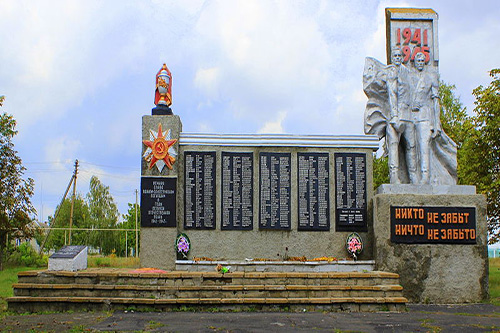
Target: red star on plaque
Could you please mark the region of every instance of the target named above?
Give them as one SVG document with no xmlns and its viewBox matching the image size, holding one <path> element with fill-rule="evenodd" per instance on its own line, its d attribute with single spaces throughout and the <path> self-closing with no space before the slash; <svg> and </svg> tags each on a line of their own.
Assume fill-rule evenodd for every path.
<svg viewBox="0 0 500 333">
<path fill-rule="evenodd" d="M 143 155 L 145 159 L 149 164 L 149 170 L 155 165 L 160 173 L 166 165 L 170 170 L 175 162 L 177 154 L 173 146 L 177 141 L 177 139 L 171 139 L 171 130 L 169 129 L 163 133 L 161 122 L 158 125 L 158 132 L 156 133 L 150 129 L 150 140 L 143 140 L 143 144 L 148 147 Z"/>
</svg>

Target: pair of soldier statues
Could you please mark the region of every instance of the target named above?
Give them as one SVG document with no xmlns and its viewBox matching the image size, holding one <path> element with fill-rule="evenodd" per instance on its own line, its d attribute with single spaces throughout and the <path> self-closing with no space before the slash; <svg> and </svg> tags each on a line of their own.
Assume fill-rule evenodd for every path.
<svg viewBox="0 0 500 333">
<path fill-rule="evenodd" d="M 390 183 L 395 184 L 407 183 L 414 184 L 451 185 L 456 184 L 456 145 L 442 130 L 440 119 L 439 86 L 439 76 L 436 70 L 426 64 L 426 55 L 420 52 L 415 55 L 412 66 L 403 64 L 403 56 L 401 48 L 392 48 L 391 55 L 392 64 L 386 66 L 374 58 L 366 58 L 363 80 L 364 90 L 369 99 L 365 110 L 365 133 L 378 135 L 384 142 L 384 154 L 388 156 Z"/>
</svg>

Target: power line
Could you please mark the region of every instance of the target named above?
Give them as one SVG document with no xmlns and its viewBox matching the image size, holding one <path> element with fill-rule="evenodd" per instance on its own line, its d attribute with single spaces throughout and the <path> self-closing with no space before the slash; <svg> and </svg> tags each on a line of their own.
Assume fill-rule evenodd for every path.
<svg viewBox="0 0 500 333">
<path fill-rule="evenodd" d="M 113 228 L 112 228 L 72 228 L 73 231 L 136 231 L 136 229 Z M 70 228 L 68 227 L 40 227 L 40 229 L 45 230 L 70 230 Z"/>
<path fill-rule="evenodd" d="M 96 166 L 117 169 L 124 169 L 135 170 L 140 171 L 140 168 L 134 167 L 119 166 L 113 165 L 100 164 L 84 161 L 79 160 L 80 167 L 82 164 Z M 72 161 L 69 161 L 69 160 L 64 162 L 60 161 L 49 161 L 45 162 L 33 161 L 27 161 L 29 162 L 23 161 L 24 166 L 25 165 L 41 165 L 46 164 L 51 165 L 55 164 L 56 165 L 71 165 Z"/>
<path fill-rule="evenodd" d="M 89 170 L 81 169 L 81 172 L 84 172 L 93 175 L 97 175 L 111 177 L 120 179 L 135 180 L 139 180 L 140 175 L 139 173 L 136 178 L 136 176 L 130 176 L 116 175 L 108 173 L 102 172 L 97 172 L 93 170 Z"/>
<path fill-rule="evenodd" d="M 71 161 L 64 162 L 58 161 L 52 161 L 42 162 L 36 161 L 38 162 L 33 162 L 27 161 L 29 162 L 23 161 L 23 164 L 56 164 L 71 165 Z"/>
<path fill-rule="evenodd" d="M 26 172 L 26 174 L 33 173 L 42 173 L 40 172 L 47 173 L 58 173 L 63 172 L 67 173 L 71 171 L 69 170 L 65 170 L 47 169 L 37 169 L 31 170 L 33 169 L 27 169 Z"/>
<path fill-rule="evenodd" d="M 140 171 L 140 168 L 134 167 L 115 166 L 109 165 L 97 164 L 88 162 L 83 161 L 85 162 L 81 162 L 81 164 L 85 164 L 102 167 L 108 168 L 119 169 L 127 169 L 136 171 Z"/>
</svg>

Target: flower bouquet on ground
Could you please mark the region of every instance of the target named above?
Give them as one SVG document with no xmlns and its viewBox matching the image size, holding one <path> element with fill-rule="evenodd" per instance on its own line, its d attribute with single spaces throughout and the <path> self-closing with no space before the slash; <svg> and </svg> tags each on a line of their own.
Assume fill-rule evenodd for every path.
<svg viewBox="0 0 500 333">
<path fill-rule="evenodd" d="M 353 257 L 355 261 L 357 260 L 357 256 L 362 252 L 363 248 L 363 242 L 361 238 L 361 236 L 356 233 L 352 233 L 347 237 L 346 244 L 346 248 L 349 254 Z"/>
<path fill-rule="evenodd" d="M 187 259 L 187 255 L 190 250 L 190 241 L 187 235 L 183 233 L 181 233 L 177 236 L 175 245 L 177 254 L 177 259 L 181 260 L 186 259 Z"/>
</svg>

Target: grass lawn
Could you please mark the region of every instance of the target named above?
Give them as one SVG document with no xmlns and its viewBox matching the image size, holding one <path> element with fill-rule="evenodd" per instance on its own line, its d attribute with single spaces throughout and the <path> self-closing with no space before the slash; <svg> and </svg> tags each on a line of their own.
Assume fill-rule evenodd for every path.
<svg viewBox="0 0 500 333">
<path fill-rule="evenodd" d="M 490 297 L 491 303 L 500 306 L 500 258 L 489 258 L 489 283 Z"/>
<path fill-rule="evenodd" d="M 127 257 L 129 258 L 122 257 L 118 257 L 111 255 L 113 256 L 88 256 L 88 267 L 104 267 L 127 268 L 139 268 L 140 266 L 139 258 L 135 257 Z"/>
<path fill-rule="evenodd" d="M 0 272 L 0 313 L 6 311 L 7 307 L 7 303 L 6 298 L 13 296 L 12 284 L 17 283 L 17 274 L 22 271 L 33 270 L 38 268 L 32 267 L 11 267 L 5 268 L 4 266 L 4 270 Z"/>
</svg>

